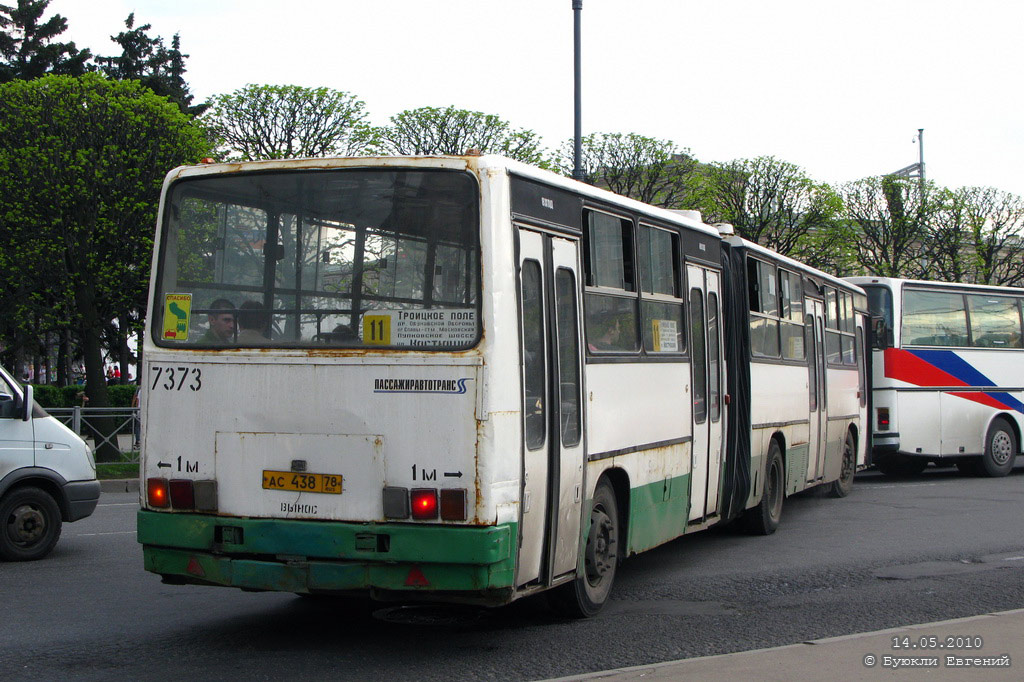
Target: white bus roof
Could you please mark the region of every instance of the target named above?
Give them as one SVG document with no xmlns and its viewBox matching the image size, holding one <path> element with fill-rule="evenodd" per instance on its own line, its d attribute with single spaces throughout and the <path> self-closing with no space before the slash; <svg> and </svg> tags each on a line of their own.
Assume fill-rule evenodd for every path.
<svg viewBox="0 0 1024 682">
<path fill-rule="evenodd" d="M 839 288 L 863 295 L 866 293 L 859 286 L 848 279 L 839 278 L 819 270 L 811 266 L 734 235 L 726 240 L 731 245 L 741 245 L 749 251 L 788 266 L 796 270 L 811 274 Z"/>
<path fill-rule="evenodd" d="M 845 279 L 860 286 L 875 284 L 882 284 L 894 289 L 901 289 L 906 286 L 939 288 L 981 291 L 995 293 L 1015 294 L 1020 295 L 1024 294 L 1024 288 L 995 285 L 984 285 L 964 283 L 958 283 L 873 276 L 858 276 Z"/>
</svg>

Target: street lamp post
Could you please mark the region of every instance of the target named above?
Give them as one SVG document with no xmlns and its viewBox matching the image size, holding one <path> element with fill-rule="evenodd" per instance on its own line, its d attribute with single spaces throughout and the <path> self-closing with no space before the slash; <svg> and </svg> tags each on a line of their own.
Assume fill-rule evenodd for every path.
<svg viewBox="0 0 1024 682">
<path fill-rule="evenodd" d="M 573 178 L 582 181 L 584 177 L 582 166 L 582 134 L 581 111 L 581 22 L 582 0 L 572 0 L 572 7 L 574 14 L 574 155 Z"/>
</svg>

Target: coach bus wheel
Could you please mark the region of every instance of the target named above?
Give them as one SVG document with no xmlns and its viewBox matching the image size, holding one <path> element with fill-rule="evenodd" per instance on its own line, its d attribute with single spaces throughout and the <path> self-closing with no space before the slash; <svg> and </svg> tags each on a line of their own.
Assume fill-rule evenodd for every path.
<svg viewBox="0 0 1024 682">
<path fill-rule="evenodd" d="M 841 473 L 839 478 L 830 485 L 829 492 L 830 496 L 837 498 L 841 498 L 847 496 L 852 488 L 855 472 L 856 474 L 856 446 L 854 437 L 852 433 L 848 432 L 844 447 Z"/>
<path fill-rule="evenodd" d="M 1000 417 L 994 420 L 989 429 L 986 439 L 985 453 L 980 462 L 982 472 L 989 477 L 999 477 L 1007 475 L 1012 469 L 1017 452 L 1017 445 L 1015 435 L 1006 420 Z"/>
<path fill-rule="evenodd" d="M 598 484 L 593 500 L 590 522 L 584 553 L 584 571 L 572 581 L 553 590 L 549 597 L 549 602 L 555 611 L 574 618 L 583 618 L 595 615 L 608 599 L 615 577 L 619 554 L 620 528 L 615 493 L 607 479 L 602 479 Z"/>
<path fill-rule="evenodd" d="M 774 533 L 780 523 L 784 494 L 784 470 L 780 448 L 777 441 L 773 439 L 769 449 L 764 488 L 761 500 L 758 505 L 746 511 L 743 517 L 743 523 L 745 528 L 749 533 L 759 535 L 768 535 Z"/>
<path fill-rule="evenodd" d="M 29 561 L 42 558 L 50 552 L 58 540 L 61 532 L 61 516 L 59 507 L 53 498 L 43 490 L 33 487 L 25 487 L 10 493 L 0 504 L 0 558 L 11 561 Z"/>
</svg>

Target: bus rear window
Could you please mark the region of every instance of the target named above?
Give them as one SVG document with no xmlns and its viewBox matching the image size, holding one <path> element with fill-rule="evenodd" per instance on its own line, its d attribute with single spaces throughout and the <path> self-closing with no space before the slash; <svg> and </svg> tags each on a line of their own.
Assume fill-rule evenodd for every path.
<svg viewBox="0 0 1024 682">
<path fill-rule="evenodd" d="M 444 350 L 469 348 L 479 339 L 479 213 L 476 182 L 468 173 L 444 170 L 354 169 L 219 175 L 183 180 L 172 186 L 167 197 L 159 261 L 153 333 L 158 344 L 179 347 L 357 347 L 408 348 Z"/>
</svg>

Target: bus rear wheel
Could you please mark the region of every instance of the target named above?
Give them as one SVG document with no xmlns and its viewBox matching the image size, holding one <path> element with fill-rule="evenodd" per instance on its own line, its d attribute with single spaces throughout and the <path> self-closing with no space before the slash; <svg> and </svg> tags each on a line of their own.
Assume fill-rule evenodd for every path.
<svg viewBox="0 0 1024 682">
<path fill-rule="evenodd" d="M 845 443 L 843 453 L 842 466 L 840 477 L 830 485 L 828 493 L 831 497 L 838 498 L 846 497 L 851 491 L 856 470 L 856 442 L 852 432 L 848 432 Z"/>
<path fill-rule="evenodd" d="M 742 518 L 743 526 L 748 533 L 759 535 L 768 535 L 774 533 L 780 522 L 784 496 L 784 469 L 781 452 L 778 441 L 772 439 L 767 458 L 765 483 L 761 500 L 758 505 L 746 511 Z"/>
<path fill-rule="evenodd" d="M 994 420 L 990 426 L 986 438 L 985 451 L 980 463 L 980 472 L 990 477 L 998 477 L 1005 476 L 1012 470 L 1017 452 L 1017 444 L 1015 434 L 1010 426 L 1004 418 L 1000 417 Z"/>
<path fill-rule="evenodd" d="M 615 577 L 619 554 L 620 531 L 618 509 L 614 490 L 607 479 L 601 479 L 596 489 L 592 504 L 589 530 L 584 551 L 584 567 L 582 573 L 570 582 L 555 589 L 550 593 L 549 603 L 556 612 L 574 618 L 590 617 L 598 613 L 609 597 Z"/>
</svg>

